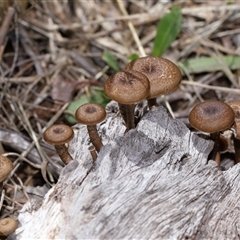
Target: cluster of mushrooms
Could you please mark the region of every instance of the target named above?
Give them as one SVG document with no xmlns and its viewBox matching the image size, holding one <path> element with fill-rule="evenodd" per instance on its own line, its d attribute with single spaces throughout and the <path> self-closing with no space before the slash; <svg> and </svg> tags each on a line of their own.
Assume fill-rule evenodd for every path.
<svg viewBox="0 0 240 240">
<path fill-rule="evenodd" d="M 126 126 L 126 133 L 131 129 L 136 127 L 134 115 L 135 105 L 140 102 L 146 99 L 150 110 L 157 105 L 156 98 L 161 95 L 165 95 L 175 90 L 181 82 L 182 77 L 181 72 L 174 63 L 167 59 L 160 57 L 147 56 L 133 60 L 121 71 L 114 74 L 107 79 L 104 86 L 104 91 L 105 95 L 118 103 L 120 112 Z M 240 131 L 237 127 L 240 115 L 240 111 L 238 111 L 239 102 L 234 101 L 227 103 L 215 100 L 211 100 L 197 104 L 191 111 L 189 115 L 189 122 L 197 130 L 210 134 L 210 138 L 215 142 L 211 157 L 220 165 L 220 153 L 226 145 L 226 139 L 220 134 L 227 129 L 235 129 L 234 143 L 236 155 L 236 162 L 240 162 Z M 75 117 L 79 123 L 87 125 L 87 128 L 91 144 L 89 150 L 95 162 L 98 153 L 103 146 L 101 139 L 97 131 L 96 125 L 104 120 L 106 116 L 106 110 L 101 106 L 94 103 L 88 103 L 81 106 L 76 110 Z M 64 163 L 67 164 L 73 159 L 68 151 L 66 144 L 73 138 L 74 134 L 72 128 L 64 124 L 55 124 L 46 130 L 43 137 L 45 141 L 55 146 L 57 152 Z"/>
<path fill-rule="evenodd" d="M 151 109 L 157 105 L 156 101 L 156 97 L 167 94 L 175 90 L 181 82 L 182 77 L 179 68 L 172 62 L 164 58 L 149 56 L 131 61 L 123 70 L 116 73 L 109 77 L 105 83 L 104 90 L 105 95 L 118 103 L 120 112 L 125 123 L 127 132 L 131 129 L 135 128 L 134 113 L 135 105 L 147 98 L 149 109 Z M 106 111 L 101 105 L 93 103 L 88 103 L 81 106 L 76 110 L 75 117 L 79 123 L 87 125 L 90 140 L 92 145 L 88 148 L 94 161 L 96 160 L 97 154 L 103 146 L 101 139 L 96 129 L 96 125 L 104 120 L 106 116 Z M 55 146 L 57 152 L 64 163 L 67 164 L 72 160 L 72 158 L 67 149 L 66 144 L 73 138 L 74 134 L 72 128 L 64 124 L 55 124 L 47 129 L 44 133 L 43 137 L 46 142 Z"/>
<path fill-rule="evenodd" d="M 131 61 L 122 71 L 116 73 L 109 77 L 105 84 L 104 89 L 105 95 L 118 103 L 120 112 L 125 123 L 127 132 L 131 129 L 135 128 L 134 113 L 135 105 L 147 98 L 149 110 L 157 106 L 156 97 L 167 94 L 175 90 L 181 82 L 181 73 L 178 67 L 173 63 L 165 58 L 148 56 Z M 237 100 L 225 103 L 217 100 L 209 100 L 198 104 L 191 110 L 189 117 L 189 123 L 196 129 L 202 132 L 209 134 L 214 143 L 214 147 L 210 158 L 215 160 L 220 165 L 220 152 L 228 148 L 227 142 L 222 133 L 230 128 L 234 133 L 233 141 L 235 150 L 235 159 L 236 163 L 240 162 L 240 100 Z M 96 125 L 103 121 L 106 116 L 106 111 L 101 105 L 93 103 L 88 103 L 81 106 L 76 110 L 75 115 L 78 122 L 87 126 L 87 128 L 91 144 L 89 150 L 94 161 L 97 159 L 97 155 L 103 146 L 102 142 L 97 130 Z M 46 142 L 55 146 L 57 152 L 62 160 L 66 165 L 72 160 L 72 156 L 69 154 L 67 145 L 72 139 L 74 135 L 73 129 L 69 126 L 64 124 L 54 124 L 45 131 L 43 137 Z M 3 182 L 9 175 L 13 169 L 13 164 L 10 159 L 0 154 L 0 189 L 3 190 Z M 9 235 L 14 232 L 18 225 L 17 221 L 9 217 L 0 220 L 0 237 Z"/>
</svg>

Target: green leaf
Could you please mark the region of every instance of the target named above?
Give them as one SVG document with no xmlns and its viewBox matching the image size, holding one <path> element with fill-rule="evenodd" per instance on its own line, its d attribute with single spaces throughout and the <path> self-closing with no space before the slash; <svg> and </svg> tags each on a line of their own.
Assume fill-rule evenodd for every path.
<svg viewBox="0 0 240 240">
<path fill-rule="evenodd" d="M 103 88 L 97 87 L 90 87 L 90 96 L 84 95 L 83 95 L 78 99 L 74 101 L 71 102 L 68 106 L 67 111 L 65 114 L 65 119 L 71 124 L 76 124 L 77 122 L 77 120 L 75 118 L 75 112 L 77 109 L 77 108 L 86 103 L 96 103 L 101 105 L 104 107 L 112 100 L 110 99 L 105 96 Z"/>
<path fill-rule="evenodd" d="M 83 104 L 91 102 L 89 101 L 89 97 L 86 96 L 88 95 L 83 95 L 78 99 L 76 100 L 71 102 L 68 106 L 67 111 L 69 113 L 65 113 L 65 119 L 71 124 L 76 124 L 77 122 L 77 121 L 74 116 L 75 116 L 75 112 L 79 106 L 83 105 Z"/>
<path fill-rule="evenodd" d="M 112 100 L 110 99 L 105 96 L 103 88 L 97 87 L 92 87 L 91 89 L 93 92 L 90 97 L 90 102 L 97 103 L 103 106 L 104 107 Z"/>
<path fill-rule="evenodd" d="M 154 40 L 154 44 L 152 54 L 154 56 L 161 56 L 164 52 L 176 38 L 181 29 L 181 19 L 182 21 L 181 9 L 178 7 L 173 7 L 170 13 L 164 16 L 158 23 L 156 36 Z"/>
<path fill-rule="evenodd" d="M 132 54 L 127 58 L 131 61 L 139 58 L 139 55 L 137 54 Z"/>
<path fill-rule="evenodd" d="M 222 70 L 222 63 L 223 64 L 224 64 L 230 68 L 232 70 L 234 70 L 239 69 L 240 63 L 240 56 L 223 56 L 219 59 L 218 59 L 214 57 L 202 57 L 189 59 L 184 62 L 179 64 L 180 69 L 181 68 L 181 64 L 183 64 L 183 68 L 187 68 L 185 69 L 190 73 L 196 73 L 207 72 L 218 71 Z"/>
<path fill-rule="evenodd" d="M 120 69 L 119 65 L 117 61 L 117 59 L 111 52 L 107 51 L 105 51 L 102 57 L 102 58 L 107 64 L 107 65 L 116 71 L 120 71 Z"/>
</svg>

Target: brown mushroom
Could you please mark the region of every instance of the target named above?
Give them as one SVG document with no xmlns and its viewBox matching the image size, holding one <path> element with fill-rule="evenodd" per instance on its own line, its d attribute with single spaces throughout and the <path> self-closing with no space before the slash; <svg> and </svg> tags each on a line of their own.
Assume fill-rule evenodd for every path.
<svg viewBox="0 0 240 240">
<path fill-rule="evenodd" d="M 67 165 L 72 159 L 72 158 L 68 151 L 68 147 L 65 144 L 72 140 L 74 133 L 71 127 L 67 125 L 63 124 L 55 124 L 51 126 L 44 132 L 44 133 L 43 137 L 46 142 L 54 146 L 59 156 L 63 162 Z"/>
<path fill-rule="evenodd" d="M 0 155 L 0 192 L 2 191 L 3 187 L 3 181 L 8 177 L 12 170 L 13 170 L 14 166 L 12 162 L 9 158 L 2 155 Z"/>
<path fill-rule="evenodd" d="M 234 145 L 235 155 L 235 163 L 240 163 L 240 100 L 233 100 L 226 103 L 233 109 L 235 115 L 234 126 L 233 124 L 234 134 L 233 141 Z"/>
<path fill-rule="evenodd" d="M 7 236 L 11 234 L 16 230 L 18 226 L 18 223 L 15 219 L 8 217 L 6 218 L 0 219 L 0 236 Z"/>
<path fill-rule="evenodd" d="M 116 73 L 108 78 L 109 79 L 105 82 L 104 91 L 106 96 L 118 102 L 120 111 L 124 120 L 126 124 L 126 131 L 131 130 L 129 129 L 135 128 L 134 115 L 135 104 L 145 99 L 149 95 L 150 85 L 148 78 L 143 74 L 133 70 L 128 71 L 121 71 Z"/>
<path fill-rule="evenodd" d="M 150 92 L 148 96 L 148 104 L 150 109 L 156 105 L 156 97 L 161 95 L 165 95 L 175 90 L 179 85 L 181 81 L 182 77 L 181 72 L 175 64 L 169 60 L 161 57 L 148 56 L 146 57 L 139 58 L 132 61 L 125 67 L 125 71 L 133 70 L 138 71 L 146 75 L 150 82 Z"/>
<path fill-rule="evenodd" d="M 75 113 L 75 117 L 79 123 L 87 125 L 87 129 L 89 134 L 90 139 L 97 152 L 99 152 L 103 146 L 101 139 L 97 131 L 96 125 L 104 120 L 106 116 L 106 112 L 104 108 L 101 105 L 93 103 L 87 103 L 82 105 L 77 109 Z"/>
<path fill-rule="evenodd" d="M 0 155 L 0 182 L 3 182 L 8 176 L 12 170 L 13 170 L 14 166 L 12 162 L 9 158 L 2 155 Z"/>
<path fill-rule="evenodd" d="M 210 100 L 208 101 L 202 102 L 196 105 L 191 111 L 189 115 L 189 121 L 192 126 L 196 129 L 200 131 L 205 132 L 210 134 L 210 138 L 215 142 L 214 147 L 212 153 L 212 159 L 216 160 L 217 163 L 220 164 L 219 143 L 219 136 L 220 132 L 224 131 L 230 128 L 233 123 L 234 119 L 234 113 L 232 109 L 227 104 L 220 101 L 214 100 Z"/>
</svg>

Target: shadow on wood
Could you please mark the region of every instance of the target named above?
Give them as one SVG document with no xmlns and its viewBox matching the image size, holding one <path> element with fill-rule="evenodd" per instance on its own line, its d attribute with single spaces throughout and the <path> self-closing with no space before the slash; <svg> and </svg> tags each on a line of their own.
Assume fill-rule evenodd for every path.
<svg viewBox="0 0 240 240">
<path fill-rule="evenodd" d="M 70 144 L 70 151 L 74 160 L 63 169 L 58 182 L 48 193 L 39 208 L 34 200 L 28 202 L 22 210 L 19 219 L 21 226 L 16 232 L 16 239 L 141 239 L 238 239 L 240 232 L 240 175 L 240 165 L 238 164 L 226 171 L 220 171 L 214 161 L 207 162 L 207 157 L 213 146 L 212 142 L 204 139 L 189 131 L 185 125 L 179 121 L 171 119 L 164 108 L 158 107 L 146 114 L 139 123 L 137 128 L 124 135 L 125 128 L 122 124 L 122 120 L 115 114 L 107 118 L 99 127 L 105 147 L 99 153 L 96 165 L 93 164 L 88 148 L 90 144 L 85 126 L 77 125 L 79 129 L 75 130 L 75 137 Z"/>
</svg>

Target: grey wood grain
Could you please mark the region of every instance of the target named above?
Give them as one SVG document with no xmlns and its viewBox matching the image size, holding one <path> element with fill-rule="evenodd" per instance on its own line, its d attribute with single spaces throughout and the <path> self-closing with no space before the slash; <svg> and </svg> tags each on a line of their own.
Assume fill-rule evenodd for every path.
<svg viewBox="0 0 240 240">
<path fill-rule="evenodd" d="M 58 182 L 47 194 L 40 208 L 35 207 L 37 202 L 29 201 L 22 210 L 19 216 L 19 220 L 22 225 L 16 232 L 16 239 L 134 239 L 239 239 L 240 229 L 240 189 L 239 163 L 226 171 L 221 171 L 214 161 L 207 162 L 207 157 L 213 147 L 213 143 L 190 132 L 182 122 L 170 118 L 164 108 L 158 107 L 143 116 L 136 129 L 124 134 L 125 128 L 119 115 L 114 113 L 110 114 L 106 121 L 98 126 L 105 146 L 99 153 L 96 164 L 93 163 L 88 150 L 89 140 L 85 126 L 77 125 L 75 129 L 75 136 L 70 145 L 70 151 L 74 159 L 70 164 L 63 169 Z"/>
</svg>

